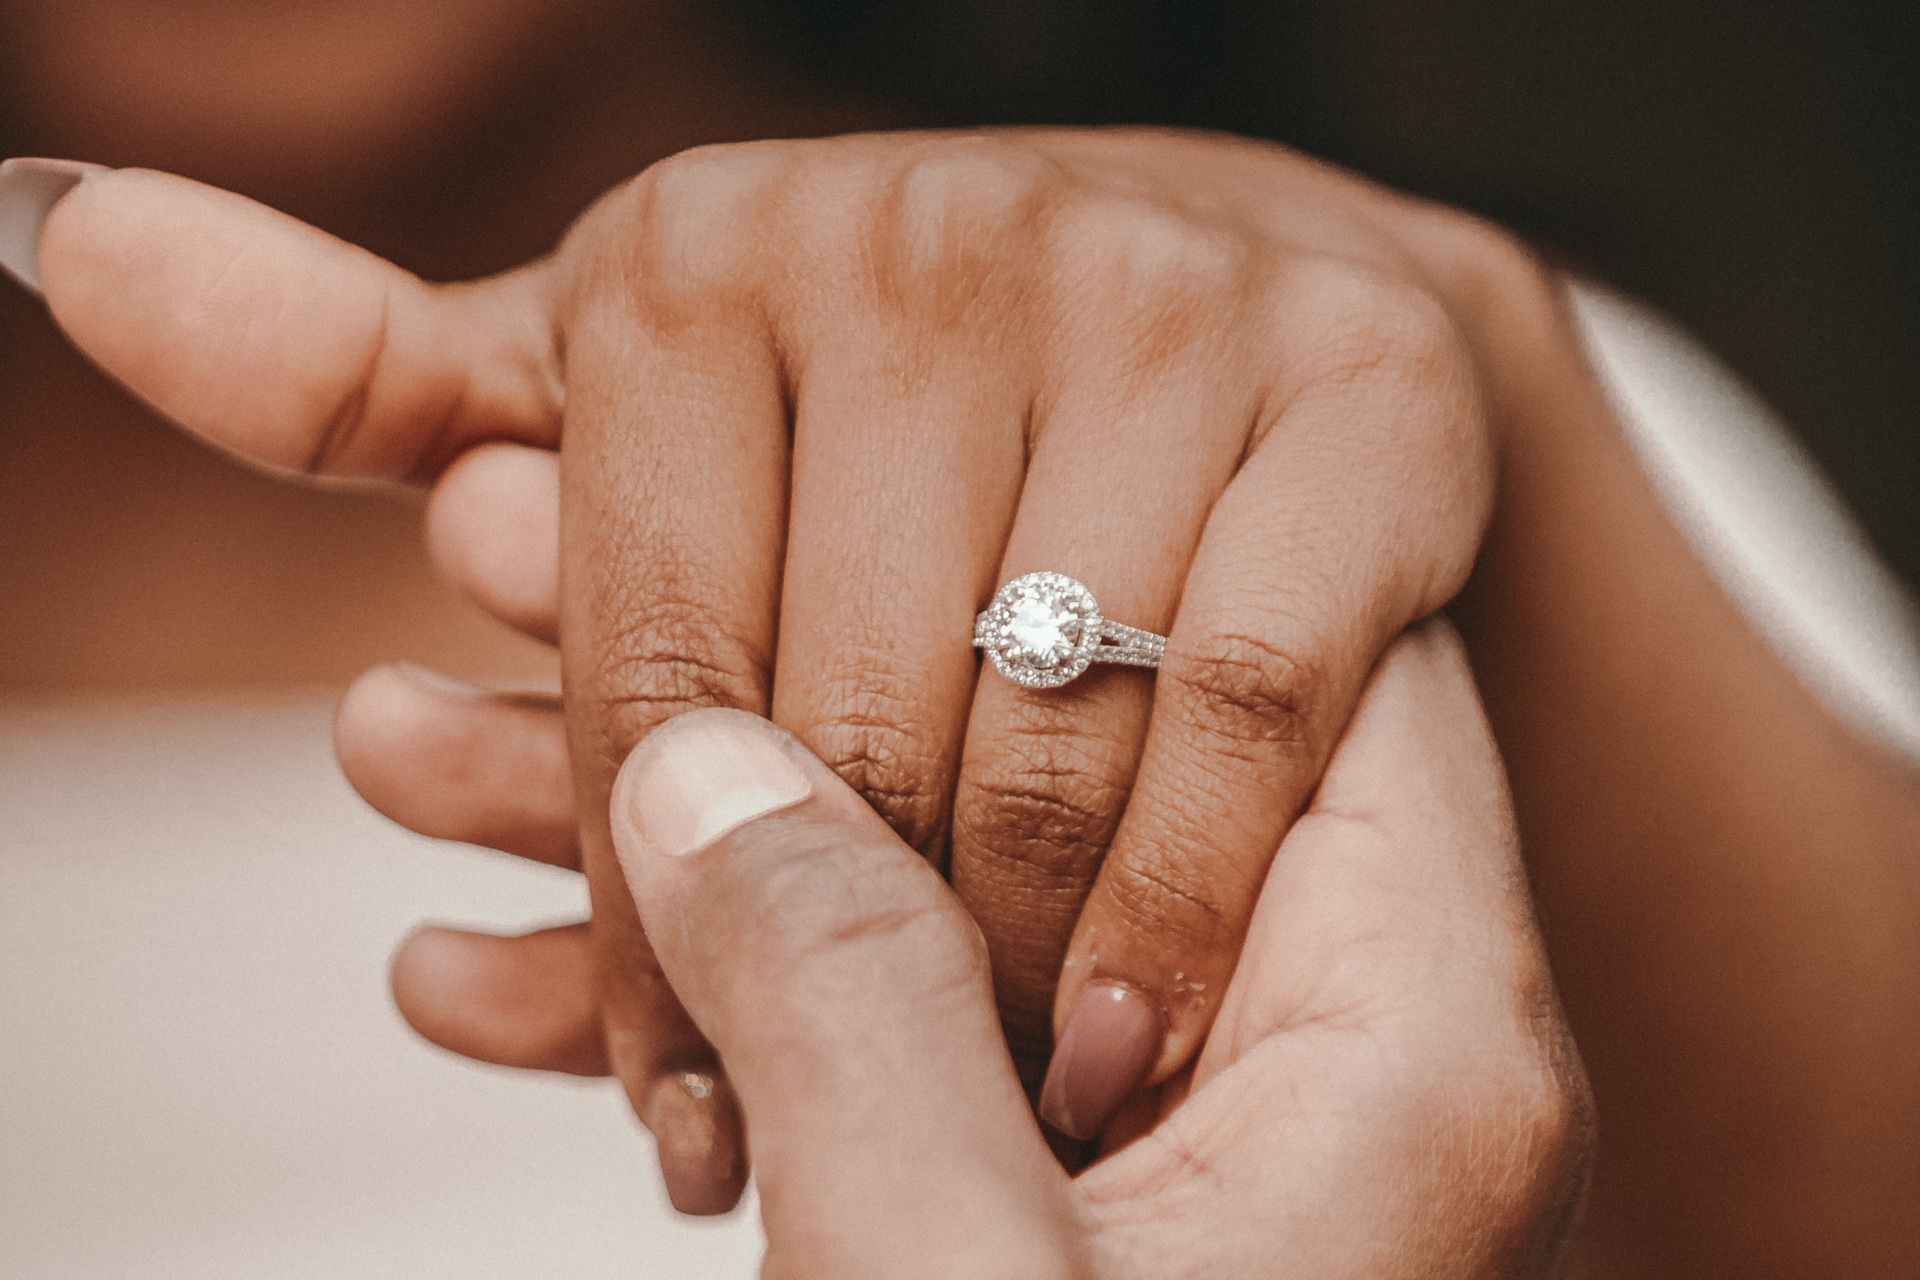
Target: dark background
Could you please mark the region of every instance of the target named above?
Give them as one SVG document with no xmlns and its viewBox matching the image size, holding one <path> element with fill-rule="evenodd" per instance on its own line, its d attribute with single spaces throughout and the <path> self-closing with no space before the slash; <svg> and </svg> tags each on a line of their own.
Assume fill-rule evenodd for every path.
<svg viewBox="0 0 1920 1280">
<path fill-rule="evenodd" d="M 1791 422 L 1908 585 L 1920 584 L 1920 430 L 1920 43 L 1909 28 L 1920 5 L 1833 0 L 1619 0 L 1556 4 L 1517 0 L 921 0 L 735 0 L 786 56 L 814 75 L 896 100 L 928 122 L 1157 122 L 1214 127 L 1286 141 L 1395 185 L 1484 213 L 1565 254 L 1693 328 Z"/>
<path fill-rule="evenodd" d="M 1281 140 L 1396 185 L 1486 214 L 1667 311 L 1701 336 L 1787 418 L 1910 588 L 1920 583 L 1920 227 L 1920 41 L 1908 29 L 1920 0 L 945 0 L 704 0 L 804 78 L 897 106 L 902 120 L 931 124 L 1155 122 L 1216 128 Z M 296 194 L 239 186 L 434 277 L 499 269 L 543 248 L 588 197 L 527 214 L 538 244 L 478 248 L 458 261 L 382 239 L 383 220 L 315 216 Z M 525 104 L 561 100 L 581 69 L 562 67 L 514 99 L 519 113 L 484 131 L 462 178 L 396 198 L 460 206 L 499 176 L 502 149 L 547 127 Z M 14 123 L 0 95 L 0 152 L 56 144 Z M 167 163 L 168 157 L 87 153 L 107 163 Z M 631 0 L 630 26 L 644 28 L 646 0 Z M 237 178 L 178 169 L 226 185 Z M 8 298 L 20 325 L 28 304 Z"/>
</svg>

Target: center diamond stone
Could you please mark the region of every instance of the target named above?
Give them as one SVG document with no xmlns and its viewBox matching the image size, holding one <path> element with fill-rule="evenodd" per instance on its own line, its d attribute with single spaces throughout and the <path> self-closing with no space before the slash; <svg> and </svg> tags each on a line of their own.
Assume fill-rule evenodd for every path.
<svg viewBox="0 0 1920 1280">
<path fill-rule="evenodd" d="M 1072 652 L 1080 620 L 1055 596 L 1035 592 L 1025 595 L 1012 605 L 1007 625 L 1007 634 L 1024 652 L 1022 656 L 1037 666 L 1050 667 Z"/>
</svg>

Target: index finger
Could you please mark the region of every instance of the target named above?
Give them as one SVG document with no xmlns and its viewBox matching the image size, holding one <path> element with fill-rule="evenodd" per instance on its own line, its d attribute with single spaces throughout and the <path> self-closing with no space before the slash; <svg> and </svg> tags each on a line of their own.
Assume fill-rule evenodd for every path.
<svg viewBox="0 0 1920 1280">
<path fill-rule="evenodd" d="M 131 391 L 198 437 L 256 464 L 315 475 L 400 480 L 428 479 L 472 444 L 493 438 L 555 446 L 563 399 L 547 268 L 543 264 L 474 284 L 432 285 L 361 249 L 246 198 L 170 175 L 142 170 L 96 170 L 78 176 L 47 213 L 38 238 L 38 273 L 51 313 L 77 346 Z M 46 178 L 31 161 L 0 164 L 0 188 Z"/>
</svg>

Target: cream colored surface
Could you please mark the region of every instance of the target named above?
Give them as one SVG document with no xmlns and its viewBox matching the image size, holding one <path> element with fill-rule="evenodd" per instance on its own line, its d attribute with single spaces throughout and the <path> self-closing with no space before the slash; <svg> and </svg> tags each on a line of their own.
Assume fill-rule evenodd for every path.
<svg viewBox="0 0 1920 1280">
<path fill-rule="evenodd" d="M 423 917 L 514 929 L 584 914 L 583 888 L 567 873 L 410 836 L 372 813 L 351 794 L 330 757 L 327 696 L 252 704 L 0 705 L 0 1276 L 15 1280 L 568 1277 L 734 1278 L 755 1274 L 761 1244 L 750 1208 L 717 1225 L 677 1219 L 666 1206 L 649 1141 L 607 1084 L 478 1068 L 420 1042 L 393 1012 L 384 977 L 393 944 Z"/>
</svg>

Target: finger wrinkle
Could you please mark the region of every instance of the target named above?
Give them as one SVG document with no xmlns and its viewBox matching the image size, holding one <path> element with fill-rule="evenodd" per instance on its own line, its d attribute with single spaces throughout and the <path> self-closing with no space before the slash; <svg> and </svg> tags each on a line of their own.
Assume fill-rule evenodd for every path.
<svg viewBox="0 0 1920 1280">
<path fill-rule="evenodd" d="M 769 834 L 751 856 L 767 859 L 765 871 L 719 905 L 701 936 L 684 938 L 685 958 L 713 971 L 754 983 L 754 999 L 793 1000 L 793 994 L 770 990 L 754 979 L 768 967 L 740 954 L 744 947 L 796 975 L 807 974 L 817 983 L 866 982 L 871 976 L 858 957 L 872 953 L 884 961 L 909 954 L 924 962 L 913 973 L 924 994 L 976 984 L 988 969 L 980 933 L 923 862 L 879 845 L 847 845 L 801 825 Z M 782 837 L 807 844 L 779 849 Z"/>
<path fill-rule="evenodd" d="M 992 899 L 1002 914 L 1014 914 L 1031 907 L 1035 919 L 1077 914 L 1109 846 L 1088 841 L 1053 841 L 1040 846 L 1035 852 L 1055 851 L 1053 856 L 1036 856 L 985 846 L 964 845 L 961 859 L 954 872 L 956 889 L 972 903 Z M 1058 904 L 1058 912 L 1047 910 L 1050 903 Z"/>
<path fill-rule="evenodd" d="M 444 408 L 422 442 L 416 462 L 404 479 L 407 483 L 419 485 L 430 483 L 472 442 L 459 439 L 458 434 L 468 408 L 472 392 L 472 381 L 470 371 L 460 378 Z"/>
<path fill-rule="evenodd" d="M 1244 633 L 1222 632 L 1170 647 L 1161 668 L 1156 710 L 1164 708 L 1203 735 L 1210 749 L 1261 748 L 1259 758 L 1269 758 L 1273 747 L 1295 756 L 1313 755 L 1316 723 L 1327 680 L 1315 665 L 1298 659 L 1275 644 Z"/>
<path fill-rule="evenodd" d="M 1230 921 L 1237 922 L 1251 912 L 1251 901 L 1244 912 L 1230 911 L 1220 900 L 1218 885 L 1188 869 L 1185 874 L 1169 859 L 1109 861 L 1102 883 L 1115 908 L 1162 953 L 1171 953 L 1170 943 L 1180 938 L 1203 949 L 1224 934 Z"/>
<path fill-rule="evenodd" d="M 1091 793 L 1084 802 L 1069 798 L 1058 784 L 1063 775 L 1024 776 L 973 780 L 964 809 L 956 816 L 968 850 L 978 847 L 986 855 L 1029 866 L 1043 874 L 1065 879 L 1096 866 L 1111 842 L 1126 803 L 1127 792 L 1118 788 Z M 1070 778 L 1084 793 L 1090 789 L 1081 778 Z"/>
<path fill-rule="evenodd" d="M 765 715 L 766 700 L 743 680 L 730 685 L 717 676 L 723 669 L 697 659 L 675 656 L 636 659 L 628 665 L 643 668 L 648 677 L 640 683 L 651 687 L 626 687 L 617 692 L 599 695 L 591 700 L 592 718 L 606 761 L 616 767 L 653 728 L 684 712 L 711 707 L 728 707 Z"/>
<path fill-rule="evenodd" d="M 804 736 L 822 759 L 866 800 L 910 846 L 925 855 L 937 850 L 945 838 L 945 817 L 951 791 L 941 783 L 941 753 L 926 746 L 923 731 L 894 727 L 884 721 L 860 715 L 846 715 L 817 725 Z"/>
<path fill-rule="evenodd" d="M 372 393 L 389 352 L 393 301 L 393 282 L 385 281 L 380 289 L 378 315 L 369 343 L 368 350 L 353 384 L 345 391 L 302 470 L 309 475 L 326 475 L 347 453 L 367 419 Z"/>
<path fill-rule="evenodd" d="M 617 763 L 655 725 L 679 712 L 710 706 L 734 707 L 765 716 L 771 692 L 766 672 L 772 665 L 758 643 L 735 636 L 716 607 L 676 596 L 655 582 L 653 599 L 638 607 L 621 608 L 634 594 L 630 590 L 602 603 L 597 612 L 611 624 L 593 671 L 592 691 L 585 696 L 604 743 Z"/>
</svg>

